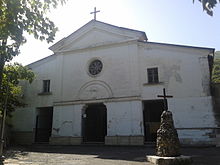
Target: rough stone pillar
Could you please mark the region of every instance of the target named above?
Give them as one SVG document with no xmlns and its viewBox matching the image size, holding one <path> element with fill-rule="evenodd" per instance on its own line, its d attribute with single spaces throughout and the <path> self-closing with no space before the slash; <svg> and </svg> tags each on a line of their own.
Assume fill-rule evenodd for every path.
<svg viewBox="0 0 220 165">
<path fill-rule="evenodd" d="M 157 156 L 164 157 L 172 157 L 179 156 L 180 154 L 180 145 L 178 135 L 173 122 L 172 113 L 169 111 L 164 111 L 161 116 L 161 123 L 160 127 L 157 132 L 156 153 Z"/>
</svg>

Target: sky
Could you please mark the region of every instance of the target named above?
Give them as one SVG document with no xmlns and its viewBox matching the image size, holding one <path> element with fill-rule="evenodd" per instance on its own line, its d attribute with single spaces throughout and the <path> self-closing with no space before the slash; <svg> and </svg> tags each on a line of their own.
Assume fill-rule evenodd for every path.
<svg viewBox="0 0 220 165">
<path fill-rule="evenodd" d="M 26 34 L 27 42 L 21 46 L 21 53 L 12 60 L 26 65 L 53 54 L 48 48 L 55 43 L 74 32 L 85 24 L 93 19 L 93 15 L 89 14 L 96 8 L 101 11 L 97 15 L 97 20 L 110 24 L 122 27 L 143 31 L 145 32 L 150 42 L 157 42 L 204 47 L 216 48 L 215 49 L 220 51 L 220 2 L 214 10 L 214 16 L 212 17 L 208 15 L 203 11 L 201 3 L 196 0 L 194 4 L 193 4 L 192 0 L 117 0 L 68 0 L 66 4 L 60 5 L 55 9 L 52 10 L 48 15 L 51 20 L 55 23 L 59 30 L 56 35 L 54 42 L 49 44 L 46 42 L 37 40 L 33 37 Z"/>
</svg>

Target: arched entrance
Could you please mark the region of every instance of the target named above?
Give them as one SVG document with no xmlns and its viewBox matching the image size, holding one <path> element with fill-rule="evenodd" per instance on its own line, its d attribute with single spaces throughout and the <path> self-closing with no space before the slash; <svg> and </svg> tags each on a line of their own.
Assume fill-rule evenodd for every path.
<svg viewBox="0 0 220 165">
<path fill-rule="evenodd" d="M 107 116 L 106 107 L 103 103 L 99 103 L 97 104 L 88 104 L 86 108 L 83 113 L 82 119 L 83 123 L 82 124 L 83 142 L 103 142 L 105 141 L 105 137 L 107 133 Z"/>
</svg>

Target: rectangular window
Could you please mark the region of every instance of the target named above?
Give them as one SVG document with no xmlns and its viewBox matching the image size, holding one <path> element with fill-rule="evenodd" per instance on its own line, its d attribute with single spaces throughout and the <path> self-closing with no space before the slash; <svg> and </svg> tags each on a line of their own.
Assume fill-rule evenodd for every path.
<svg viewBox="0 0 220 165">
<path fill-rule="evenodd" d="M 158 68 L 148 68 L 147 71 L 148 79 L 148 83 L 159 83 L 158 72 Z"/>
<path fill-rule="evenodd" d="M 43 92 L 45 93 L 50 92 L 50 80 L 43 80 Z"/>
</svg>

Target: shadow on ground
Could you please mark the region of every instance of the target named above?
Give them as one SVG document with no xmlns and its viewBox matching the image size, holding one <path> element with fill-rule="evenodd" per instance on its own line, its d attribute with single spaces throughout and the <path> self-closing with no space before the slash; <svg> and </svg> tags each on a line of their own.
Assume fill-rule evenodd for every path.
<svg viewBox="0 0 220 165">
<path fill-rule="evenodd" d="M 20 156 L 28 156 L 29 152 L 48 153 L 66 154 L 87 155 L 94 155 L 96 158 L 105 159 L 119 160 L 134 161 L 142 162 L 146 160 L 146 158 L 145 160 L 146 155 L 150 155 L 154 154 L 154 149 L 155 148 L 151 147 L 146 148 L 145 146 L 141 147 L 115 146 L 92 146 L 88 145 L 84 146 L 56 146 L 35 145 L 31 146 L 18 146 L 9 148 L 6 153 L 6 159 L 11 158 L 15 159 Z"/>
</svg>

